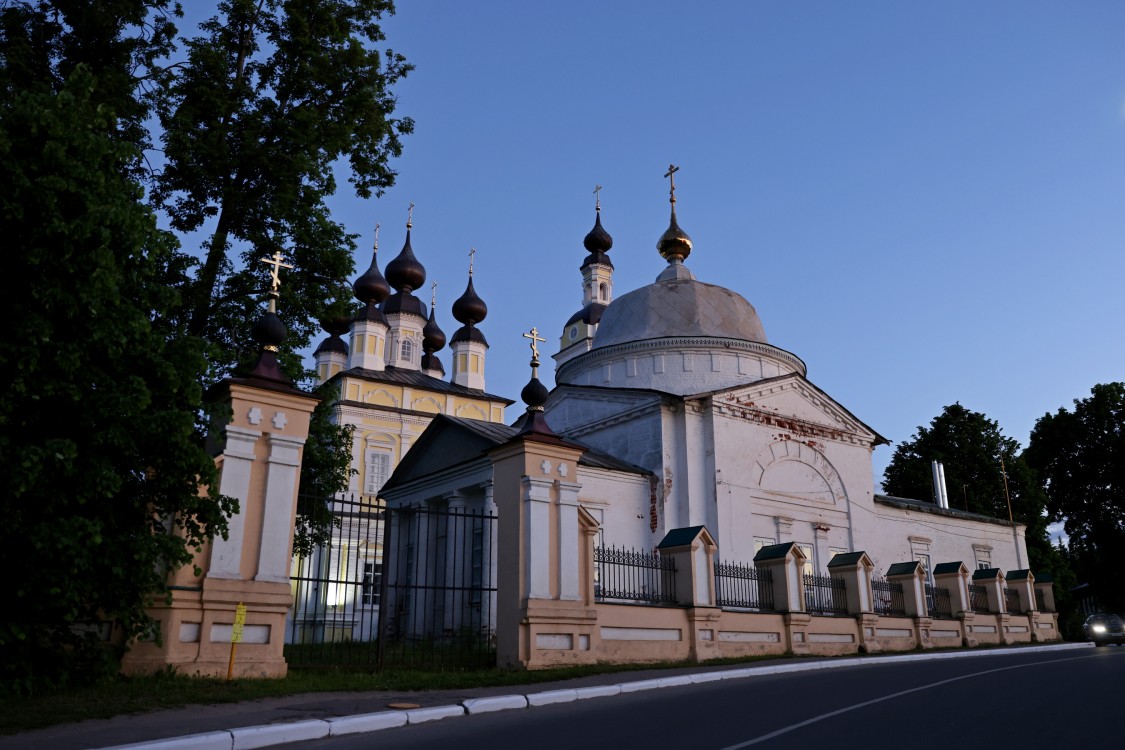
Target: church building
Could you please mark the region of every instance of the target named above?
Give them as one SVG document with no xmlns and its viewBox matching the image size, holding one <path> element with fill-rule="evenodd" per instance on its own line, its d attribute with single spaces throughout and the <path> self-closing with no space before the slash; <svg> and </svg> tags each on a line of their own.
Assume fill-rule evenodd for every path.
<svg viewBox="0 0 1125 750">
<path fill-rule="evenodd" d="M 673 168 L 670 223 L 656 244 L 665 265 L 651 284 L 614 297 L 611 235 L 604 229 L 598 204 L 593 228 L 584 239 L 582 306 L 562 327 L 556 360 L 556 385 L 544 403 L 543 419 L 560 439 L 586 449 L 569 477 L 544 461 L 544 476 L 526 477 L 530 502 L 538 484 L 548 479 L 567 502 L 576 504 L 598 523 L 597 545 L 651 551 L 674 529 L 704 526 L 716 541 L 719 560 L 749 563 L 761 547 L 791 541 L 801 548 L 808 573 L 823 574 L 834 555 L 865 550 L 879 572 L 904 561 L 920 560 L 927 572 L 943 562 L 962 561 L 970 568 L 1024 569 L 1028 565 L 1022 525 L 941 507 L 937 503 L 878 496 L 873 476 L 872 451 L 888 441 L 809 379 L 806 365 L 797 355 L 770 343 L 755 308 L 734 290 L 698 279 L 686 264 L 694 245 L 677 221 Z M 465 407 L 419 410 L 435 416 L 380 492 L 389 504 L 440 507 L 455 496 L 459 507 L 489 509 L 496 479 L 490 451 L 513 439 L 526 416 L 508 427 L 467 407 L 478 402 L 490 418 L 502 408 L 500 398 L 459 394 Z M 353 337 L 353 364 L 344 381 L 344 414 L 360 404 L 390 403 L 387 376 L 354 361 L 365 345 Z M 388 268 L 388 280 L 407 295 L 416 284 Z M 404 334 L 386 340 L 396 347 Z M 544 340 L 532 331 L 533 346 Z"/>
<path fill-rule="evenodd" d="M 446 336 L 436 320 L 436 282 L 428 314 L 425 303 L 413 294 L 426 284 L 426 269 L 414 254 L 411 243 L 412 218 L 407 220 L 405 244 L 399 254 L 387 264 L 385 277 L 378 268 L 378 234 L 369 268 L 353 283 L 354 295 L 363 305 L 355 316 L 325 323 L 329 335 L 314 352 L 319 383 L 332 382 L 339 386 L 339 395 L 333 411 L 336 423 L 354 427 L 352 492 L 374 498 L 395 467 L 436 415 L 442 414 L 488 423 L 503 423 L 505 407 L 513 401 L 485 392 L 486 338 L 478 326 L 487 317 L 487 306 L 474 289 L 471 253 L 467 289 L 452 305 L 453 316 L 461 325 L 450 339 L 452 375 L 447 381 L 445 369 L 437 354 L 446 344 Z"/>
</svg>

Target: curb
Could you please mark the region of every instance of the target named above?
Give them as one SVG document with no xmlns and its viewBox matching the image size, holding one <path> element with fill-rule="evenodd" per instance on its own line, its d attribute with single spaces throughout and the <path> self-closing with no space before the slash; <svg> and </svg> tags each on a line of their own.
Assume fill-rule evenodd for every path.
<svg viewBox="0 0 1125 750">
<path fill-rule="evenodd" d="M 526 694 L 518 694 L 466 699 L 455 705 L 438 706 L 401 711 L 387 711 L 358 715 L 247 727 L 123 745 L 106 746 L 97 750 L 251 750 L 294 742 L 376 731 L 449 718 L 541 706 L 650 690 L 757 676 L 900 662 L 993 656 L 1091 648 L 1090 643 L 1064 643 L 1013 649 L 978 649 L 931 653 L 864 657 L 757 667 L 746 667 L 572 689 L 559 689 Z"/>
</svg>

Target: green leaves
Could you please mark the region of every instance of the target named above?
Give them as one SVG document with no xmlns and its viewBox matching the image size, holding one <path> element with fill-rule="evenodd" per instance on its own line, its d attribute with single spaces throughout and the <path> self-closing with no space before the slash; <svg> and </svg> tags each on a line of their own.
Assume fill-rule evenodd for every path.
<svg viewBox="0 0 1125 750">
<path fill-rule="evenodd" d="M 1037 473 L 1048 498 L 1047 507 L 1053 520 L 1063 521 L 1075 567 L 1083 580 L 1094 584 L 1104 606 L 1114 610 L 1125 606 L 1125 577 L 1118 562 L 1119 551 L 1125 547 L 1125 382 L 1094 385 L 1090 397 L 1075 401 L 1073 411 L 1061 407 L 1055 414 L 1046 414 L 1036 422 L 1025 457 Z"/>
</svg>

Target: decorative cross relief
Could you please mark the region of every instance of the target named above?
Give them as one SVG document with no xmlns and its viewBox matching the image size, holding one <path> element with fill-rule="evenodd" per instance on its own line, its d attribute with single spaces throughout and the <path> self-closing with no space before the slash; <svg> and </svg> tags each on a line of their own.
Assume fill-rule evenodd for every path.
<svg viewBox="0 0 1125 750">
<path fill-rule="evenodd" d="M 247 418 L 250 424 L 257 425 L 261 423 L 262 419 L 262 413 L 259 407 L 256 406 L 251 408 L 247 414 Z"/>
<path fill-rule="evenodd" d="M 560 463 L 558 470 L 559 476 L 566 478 L 568 474 L 568 469 L 566 463 Z"/>
<path fill-rule="evenodd" d="M 551 473 L 552 463 L 548 460 L 544 459 L 541 465 L 541 469 L 544 475 L 548 475 Z"/>
<path fill-rule="evenodd" d="M 275 412 L 275 414 L 272 421 L 274 428 L 279 430 L 284 429 L 287 423 L 287 418 L 284 412 Z"/>
</svg>

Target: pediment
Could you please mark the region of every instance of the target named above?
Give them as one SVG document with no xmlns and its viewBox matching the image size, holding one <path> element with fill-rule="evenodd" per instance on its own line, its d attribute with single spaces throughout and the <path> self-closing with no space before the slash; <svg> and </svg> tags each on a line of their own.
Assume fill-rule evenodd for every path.
<svg viewBox="0 0 1125 750">
<path fill-rule="evenodd" d="M 853 415 L 845 408 L 806 379 L 795 373 L 730 389 L 712 394 L 713 404 L 736 417 L 781 428 L 801 437 L 849 442 L 860 442 L 868 445 L 886 443 L 885 439 Z"/>
<path fill-rule="evenodd" d="M 510 437 L 511 429 L 501 425 L 482 423 L 471 428 L 460 420 L 449 418 L 439 414 L 430 423 L 422 434 L 401 460 L 384 487 L 384 492 L 417 479 L 428 477 L 463 463 L 481 458 L 486 450 L 496 447 Z"/>
</svg>

